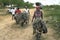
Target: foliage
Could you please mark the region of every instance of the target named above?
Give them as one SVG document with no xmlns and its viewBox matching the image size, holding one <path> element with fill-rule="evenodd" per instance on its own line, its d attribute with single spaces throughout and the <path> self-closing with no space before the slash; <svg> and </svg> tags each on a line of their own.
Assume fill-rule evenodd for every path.
<svg viewBox="0 0 60 40">
<path fill-rule="evenodd" d="M 32 5 L 34 4 L 27 2 L 22 1 L 24 0 L 0 0 L 0 4 L 2 5 L 3 3 L 3 6 L 8 5 L 14 4 L 15 5 L 20 7 L 24 7 L 26 4 L 29 8 L 34 6 Z"/>
<path fill-rule="evenodd" d="M 50 23 L 50 25 L 54 26 L 52 27 L 55 31 L 55 36 L 57 40 L 59 39 L 60 35 L 60 6 L 58 5 L 52 5 L 50 6 L 45 6 L 43 10 L 44 10 L 45 14 L 44 16 L 46 17 L 50 17 L 50 15 L 53 19 L 49 21 L 49 18 L 48 20 Z M 56 35 L 57 35 L 57 36 L 56 37 Z"/>
</svg>

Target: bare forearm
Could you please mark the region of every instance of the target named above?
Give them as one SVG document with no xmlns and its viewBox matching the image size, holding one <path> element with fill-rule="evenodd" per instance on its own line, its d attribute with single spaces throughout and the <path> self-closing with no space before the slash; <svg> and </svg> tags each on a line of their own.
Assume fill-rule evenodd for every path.
<svg viewBox="0 0 60 40">
<path fill-rule="evenodd" d="M 41 17 L 43 20 L 43 13 L 41 11 Z"/>
<path fill-rule="evenodd" d="M 43 20 L 43 15 L 41 17 Z"/>
</svg>

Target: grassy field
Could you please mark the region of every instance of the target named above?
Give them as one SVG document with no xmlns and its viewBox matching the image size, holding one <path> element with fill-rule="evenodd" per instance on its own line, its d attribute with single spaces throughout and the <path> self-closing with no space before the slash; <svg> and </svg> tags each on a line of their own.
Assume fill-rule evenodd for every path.
<svg viewBox="0 0 60 40">
<path fill-rule="evenodd" d="M 48 7 L 44 8 L 44 13 L 45 13 L 44 17 L 46 17 L 49 25 L 52 25 L 50 27 L 54 29 L 55 31 L 54 35 L 55 33 L 54 37 L 55 35 L 56 40 L 59 40 L 60 36 L 60 6 L 54 6 L 52 7 Z M 53 32 L 53 31 L 52 30 L 52 32 Z"/>
</svg>

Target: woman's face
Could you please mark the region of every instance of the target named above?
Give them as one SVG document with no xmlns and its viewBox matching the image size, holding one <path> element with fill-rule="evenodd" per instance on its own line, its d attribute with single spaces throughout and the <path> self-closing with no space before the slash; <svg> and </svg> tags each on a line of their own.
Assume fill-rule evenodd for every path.
<svg viewBox="0 0 60 40">
<path fill-rule="evenodd" d="M 39 7 L 38 9 L 35 9 L 39 11 L 40 11 Z"/>
</svg>

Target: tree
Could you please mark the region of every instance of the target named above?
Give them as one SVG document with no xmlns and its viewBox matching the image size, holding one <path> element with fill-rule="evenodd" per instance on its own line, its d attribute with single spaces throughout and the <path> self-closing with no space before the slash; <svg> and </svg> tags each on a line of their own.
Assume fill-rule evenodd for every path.
<svg viewBox="0 0 60 40">
<path fill-rule="evenodd" d="M 33 7 L 33 3 L 26 2 L 25 5 L 29 7 L 29 8 Z"/>
<path fill-rule="evenodd" d="M 32 4 L 33 3 L 25 2 L 22 0 L 0 0 L 0 4 L 1 2 L 5 7 L 5 5 L 9 5 L 13 4 L 20 7 L 24 7 L 26 4 L 29 8 L 30 6 L 31 8 Z"/>
</svg>

